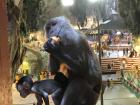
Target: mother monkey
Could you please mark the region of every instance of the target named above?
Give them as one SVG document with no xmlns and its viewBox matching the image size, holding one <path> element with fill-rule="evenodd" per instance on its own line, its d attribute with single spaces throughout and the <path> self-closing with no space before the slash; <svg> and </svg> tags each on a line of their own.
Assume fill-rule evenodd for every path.
<svg viewBox="0 0 140 105">
<path fill-rule="evenodd" d="M 72 28 L 69 22 L 65 17 L 61 16 L 62 17 L 57 17 L 50 19 L 46 25 L 45 24 L 45 29 L 48 40 L 44 45 L 45 51 L 49 52 L 50 56 L 49 65 L 51 72 L 58 72 L 60 64 L 62 63 L 66 63 L 69 67 L 69 77 L 70 82 L 65 91 L 60 105 L 95 105 L 98 99 L 100 93 L 101 85 L 101 77 L 100 66 L 95 54 L 93 54 L 84 36 L 83 35 Z"/>
</svg>

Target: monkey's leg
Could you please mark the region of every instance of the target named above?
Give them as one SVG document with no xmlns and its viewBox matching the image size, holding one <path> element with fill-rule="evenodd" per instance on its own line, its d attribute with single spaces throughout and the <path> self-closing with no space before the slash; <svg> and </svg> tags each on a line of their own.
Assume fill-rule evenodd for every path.
<svg viewBox="0 0 140 105">
<path fill-rule="evenodd" d="M 49 105 L 49 102 L 48 93 L 41 88 L 36 89 L 38 90 L 33 90 L 35 91 L 39 94 L 41 94 L 41 98 L 38 94 L 37 97 L 38 95 L 38 99 L 40 102 L 42 98 L 43 99 L 45 103 L 45 105 Z M 41 105 L 43 104 L 38 104 Z"/>
<path fill-rule="evenodd" d="M 43 97 L 43 99 L 45 103 L 45 105 L 49 105 L 49 101 L 48 96 L 47 97 Z"/>
<path fill-rule="evenodd" d="M 51 95 L 55 105 L 60 105 L 60 104 L 62 100 L 63 95 L 65 90 L 61 89 L 58 89 Z"/>
<path fill-rule="evenodd" d="M 35 94 L 37 101 L 37 105 L 42 105 L 43 103 L 42 96 Z"/>
<path fill-rule="evenodd" d="M 86 81 L 87 80 L 79 79 L 74 79 L 68 86 L 68 88 L 66 90 L 62 99 L 61 105 L 95 105 L 98 99 L 98 97 L 99 95 L 95 92 L 93 90 Z"/>
</svg>

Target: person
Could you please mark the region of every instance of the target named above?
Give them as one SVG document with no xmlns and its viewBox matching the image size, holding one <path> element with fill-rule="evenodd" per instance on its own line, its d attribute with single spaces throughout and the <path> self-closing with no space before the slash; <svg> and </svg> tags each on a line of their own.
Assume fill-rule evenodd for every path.
<svg viewBox="0 0 140 105">
<path fill-rule="evenodd" d="M 125 56 L 125 48 L 123 48 L 123 56 Z"/>
<path fill-rule="evenodd" d="M 128 56 L 128 53 L 129 49 L 127 47 L 126 49 L 126 56 Z"/>
<path fill-rule="evenodd" d="M 108 57 L 110 57 L 110 50 L 108 53 Z"/>
<path fill-rule="evenodd" d="M 123 70 L 124 68 L 124 64 L 122 63 L 121 62 L 120 67 L 121 77 L 123 80 L 124 76 Z"/>
<path fill-rule="evenodd" d="M 111 66 L 111 70 L 113 70 L 114 66 L 114 61 L 112 61 Z"/>
<path fill-rule="evenodd" d="M 109 64 L 107 65 L 108 71 L 111 71 L 111 65 Z"/>
<path fill-rule="evenodd" d="M 119 50 L 118 48 L 117 57 L 119 57 Z"/>
<path fill-rule="evenodd" d="M 102 57 L 104 57 L 104 53 L 102 49 L 101 52 Z"/>
<path fill-rule="evenodd" d="M 107 79 L 107 83 L 108 89 L 110 86 L 110 81 L 111 80 Z"/>
</svg>

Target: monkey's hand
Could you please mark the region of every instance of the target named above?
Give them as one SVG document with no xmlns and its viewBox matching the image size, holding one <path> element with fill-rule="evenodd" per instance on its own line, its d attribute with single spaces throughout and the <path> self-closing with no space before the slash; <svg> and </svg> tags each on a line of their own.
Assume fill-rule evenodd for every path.
<svg viewBox="0 0 140 105">
<path fill-rule="evenodd" d="M 61 52 L 60 51 L 60 39 L 59 39 L 56 37 L 51 37 L 53 38 L 49 38 L 48 40 L 44 45 L 45 52 L 46 50 L 47 52 L 53 54 Z"/>
</svg>

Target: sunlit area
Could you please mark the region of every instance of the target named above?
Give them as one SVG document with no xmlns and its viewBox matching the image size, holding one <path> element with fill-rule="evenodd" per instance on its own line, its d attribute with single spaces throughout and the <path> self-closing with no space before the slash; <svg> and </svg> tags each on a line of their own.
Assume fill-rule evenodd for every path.
<svg viewBox="0 0 140 105">
<path fill-rule="evenodd" d="M 0 105 L 139 105 L 140 103 L 140 8 L 139 10 L 140 4 L 139 0 L 6 0 L 0 0 L 0 17 L 2 17 L 0 24 L 0 78 L 2 81 L 0 84 L 0 93 L 1 91 Z"/>
</svg>

